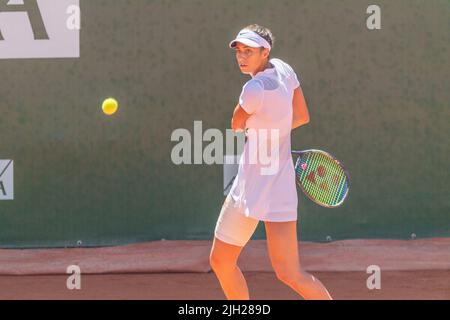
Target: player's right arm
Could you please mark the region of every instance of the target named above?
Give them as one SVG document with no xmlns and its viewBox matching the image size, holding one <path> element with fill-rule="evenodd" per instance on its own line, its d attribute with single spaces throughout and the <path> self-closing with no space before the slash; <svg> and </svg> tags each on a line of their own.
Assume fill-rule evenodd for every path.
<svg viewBox="0 0 450 320">
<path fill-rule="evenodd" d="M 292 129 L 294 129 L 303 125 L 307 124 L 310 120 L 309 113 L 306 102 L 304 97 L 303 92 L 300 86 L 299 86 L 294 90 L 292 106 L 293 104 L 293 114 Z"/>
<path fill-rule="evenodd" d="M 232 130 L 237 131 L 245 130 L 246 126 L 246 122 L 250 116 L 256 112 L 261 108 L 263 101 L 263 88 L 259 81 L 253 80 L 249 80 L 243 87 L 241 94 L 239 98 L 239 102 L 236 107 L 233 114 L 232 123 Z"/>
<path fill-rule="evenodd" d="M 231 127 L 235 132 L 244 131 L 246 127 L 246 123 L 247 119 L 252 115 L 248 114 L 239 104 L 235 107 L 233 114 L 233 116 L 231 122 Z"/>
</svg>

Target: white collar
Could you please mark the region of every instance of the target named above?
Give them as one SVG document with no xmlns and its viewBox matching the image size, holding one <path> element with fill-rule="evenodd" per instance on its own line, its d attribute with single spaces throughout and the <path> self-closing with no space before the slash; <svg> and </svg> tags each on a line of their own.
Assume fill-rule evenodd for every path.
<svg viewBox="0 0 450 320">
<path fill-rule="evenodd" d="M 253 76 L 251 77 L 253 78 L 261 74 L 270 74 L 274 72 L 275 72 L 275 65 L 270 61 L 272 60 L 269 60 L 269 64 L 270 62 L 272 66 L 271 68 L 267 68 L 263 70 L 258 72 Z"/>
</svg>

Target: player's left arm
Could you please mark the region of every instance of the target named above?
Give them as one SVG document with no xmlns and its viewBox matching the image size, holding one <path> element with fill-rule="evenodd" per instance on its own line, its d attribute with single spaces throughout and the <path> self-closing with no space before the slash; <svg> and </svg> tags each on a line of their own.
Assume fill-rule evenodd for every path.
<svg viewBox="0 0 450 320">
<path fill-rule="evenodd" d="M 245 130 L 247 120 L 251 115 L 246 112 L 238 103 L 234 110 L 233 115 L 231 122 L 231 128 L 236 132 L 243 130 Z"/>
<path fill-rule="evenodd" d="M 292 106 L 293 106 L 293 114 L 292 129 L 294 129 L 303 125 L 307 124 L 310 120 L 308 108 L 304 97 L 303 92 L 300 86 L 299 86 L 294 90 Z"/>
</svg>

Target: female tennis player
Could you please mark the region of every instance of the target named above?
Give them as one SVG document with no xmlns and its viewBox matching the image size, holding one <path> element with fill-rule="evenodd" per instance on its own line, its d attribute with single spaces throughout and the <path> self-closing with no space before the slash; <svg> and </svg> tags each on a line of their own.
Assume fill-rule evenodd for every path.
<svg viewBox="0 0 450 320">
<path fill-rule="evenodd" d="M 266 232 L 269 256 L 278 279 L 290 287 L 305 299 L 331 299 L 330 295 L 320 281 L 301 268 L 298 252 L 297 229 L 297 196 L 294 167 L 291 154 L 291 130 L 309 122 L 309 114 L 297 75 L 291 67 L 283 61 L 269 56 L 275 40 L 270 30 L 255 23 L 242 29 L 228 47 L 235 49 L 237 62 L 242 73 L 250 75 L 251 79 L 244 85 L 231 120 L 232 129 L 236 131 L 251 130 L 257 134 L 248 134 L 239 163 L 238 173 L 223 205 L 215 229 L 215 235 L 210 255 L 210 264 L 220 283 L 226 297 L 231 300 L 246 300 L 250 298 L 246 281 L 237 263 L 240 253 L 253 234 L 259 221 L 264 221 Z M 270 144 L 265 148 L 270 151 L 270 161 L 276 161 L 276 170 L 263 171 L 269 161 L 250 161 L 252 156 L 264 153 L 262 147 L 264 143 Z"/>
</svg>

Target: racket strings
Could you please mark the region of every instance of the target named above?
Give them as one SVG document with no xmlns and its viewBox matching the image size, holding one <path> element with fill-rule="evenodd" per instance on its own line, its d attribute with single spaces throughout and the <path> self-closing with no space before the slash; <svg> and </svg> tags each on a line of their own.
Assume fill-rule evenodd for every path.
<svg viewBox="0 0 450 320">
<path fill-rule="evenodd" d="M 321 154 L 311 154 L 310 159 L 305 160 L 305 163 L 309 163 L 314 170 L 310 171 L 309 173 L 304 175 L 304 180 L 307 184 L 309 192 L 320 201 L 331 204 L 333 201 L 331 199 L 336 192 L 332 192 L 335 190 L 331 190 L 329 176 L 330 166 L 326 164 Z"/>
<path fill-rule="evenodd" d="M 330 205 L 335 205 L 342 201 L 345 196 L 348 187 L 345 172 L 335 161 L 322 153 L 312 152 L 313 153 L 308 153 L 299 158 L 296 165 L 297 180 L 306 193 L 318 201 Z"/>
<path fill-rule="evenodd" d="M 344 181 L 344 175 L 340 167 L 333 161 L 324 155 L 322 154 L 313 154 L 312 156 L 314 165 L 317 169 L 316 170 L 322 181 L 315 188 L 319 190 L 319 194 L 324 202 L 331 204 L 335 204 L 335 199 L 339 197 L 340 181 Z"/>
</svg>

